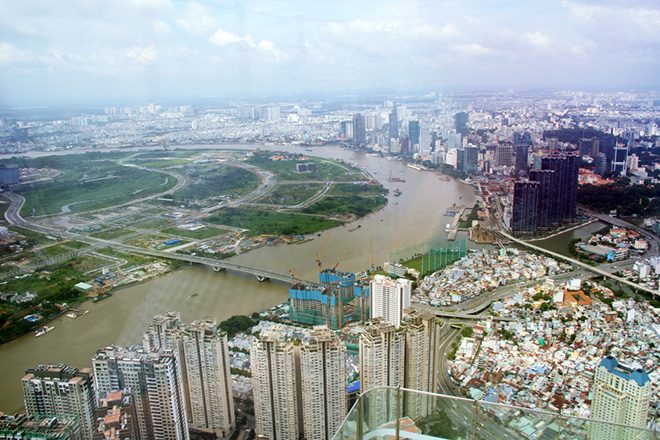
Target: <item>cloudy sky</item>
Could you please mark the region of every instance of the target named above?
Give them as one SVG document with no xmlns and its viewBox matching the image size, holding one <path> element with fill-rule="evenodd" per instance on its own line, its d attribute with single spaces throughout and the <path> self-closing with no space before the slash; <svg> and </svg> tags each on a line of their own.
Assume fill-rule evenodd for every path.
<svg viewBox="0 0 660 440">
<path fill-rule="evenodd" d="M 235 97 L 256 98 L 269 95 L 348 94 L 375 91 L 529 88 L 616 89 L 657 88 L 660 81 L 660 1 L 654 0 L 304 0 L 0 0 L 0 107 L 66 103 L 133 103 L 166 100 L 193 100 L 200 97 Z"/>
</svg>

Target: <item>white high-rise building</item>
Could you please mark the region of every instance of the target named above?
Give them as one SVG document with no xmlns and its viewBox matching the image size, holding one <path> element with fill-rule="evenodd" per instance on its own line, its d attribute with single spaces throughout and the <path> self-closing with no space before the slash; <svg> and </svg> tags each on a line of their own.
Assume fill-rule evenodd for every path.
<svg viewBox="0 0 660 440">
<path fill-rule="evenodd" d="M 96 406 L 94 392 L 94 386 L 92 374 L 90 368 L 78 369 L 64 365 L 41 365 L 33 369 L 28 369 L 22 380 L 25 407 L 28 416 L 36 416 L 41 415 L 58 416 L 62 415 L 75 416 L 79 421 L 83 440 L 92 440 L 95 426 L 95 418 L 94 413 Z"/>
<path fill-rule="evenodd" d="M 251 348 L 251 369 L 256 430 L 258 436 L 271 440 L 281 440 L 298 439 L 301 433 L 300 422 L 300 413 L 297 387 L 300 383 L 296 376 L 296 367 L 297 349 L 293 342 L 288 338 L 284 332 L 276 328 L 261 332 L 259 340 L 254 343 Z"/>
<path fill-rule="evenodd" d="M 398 331 L 393 323 L 377 318 L 371 320 L 365 330 L 360 336 L 359 362 L 360 370 L 360 394 L 377 387 L 388 386 L 394 387 L 404 386 L 405 336 L 403 332 Z M 397 413 L 396 403 L 388 391 L 377 391 L 368 397 L 369 408 L 367 412 L 366 423 L 370 429 L 374 429 L 384 420 L 394 420 Z"/>
<path fill-rule="evenodd" d="M 98 351 L 92 360 L 97 386 L 97 394 L 103 396 L 110 392 L 123 389 L 130 389 L 134 396 L 140 440 L 189 440 L 184 393 L 178 358 L 176 352 L 145 352 L 141 348 L 125 349 L 114 345 Z"/>
<path fill-rule="evenodd" d="M 432 313 L 424 311 L 415 311 L 405 317 L 401 327 L 405 336 L 405 347 L 404 384 L 405 388 L 428 392 L 435 392 L 436 356 L 436 349 L 438 344 L 435 317 Z M 421 394 L 411 394 L 406 396 L 406 414 L 414 419 L 428 415 L 433 407 L 434 399 L 429 396 Z"/>
<path fill-rule="evenodd" d="M 302 402 L 304 435 L 306 439 L 330 440 L 339 428 L 348 411 L 348 405 L 346 377 L 346 347 L 335 333 L 326 328 L 319 328 L 310 334 L 306 344 L 301 348 L 300 363 L 302 386 Z"/>
<path fill-rule="evenodd" d="M 652 390 L 651 381 L 647 373 L 641 369 L 633 369 L 618 363 L 614 357 L 608 355 L 596 368 L 592 390 L 591 419 L 598 420 L 636 427 L 646 427 Z M 639 438 L 640 432 L 630 428 L 602 423 L 590 423 L 589 428 L 588 438 L 594 440 L 606 440 L 613 439 L 622 440 Z"/>
<path fill-rule="evenodd" d="M 217 324 L 213 318 L 207 317 L 186 327 L 181 323 L 179 312 L 169 312 L 165 315 L 156 316 L 143 335 L 143 344 L 145 351 L 158 352 L 164 350 L 170 350 L 176 353 L 179 359 L 185 395 L 188 420 L 191 428 L 208 432 L 213 432 L 222 437 L 228 437 L 235 428 L 235 420 L 228 350 L 226 334 L 217 328 Z"/>
<path fill-rule="evenodd" d="M 189 397 L 189 421 L 191 427 L 205 431 L 211 430 L 219 436 L 228 438 L 235 428 L 235 421 L 232 386 L 229 364 L 229 359 L 226 333 L 218 331 L 216 321 L 206 316 L 203 320 L 194 322 L 180 333 L 184 353 L 183 362 L 185 366 L 187 388 Z"/>
<path fill-rule="evenodd" d="M 383 275 L 375 275 L 371 283 L 371 289 L 370 293 L 371 299 L 371 318 L 381 318 L 394 324 L 397 329 L 400 325 L 403 317 L 403 310 L 410 306 L 411 291 L 412 281 L 404 278 L 400 278 L 395 280 Z"/>
<path fill-rule="evenodd" d="M 307 439 L 327 440 L 332 438 L 348 412 L 348 406 L 346 376 L 346 348 L 337 335 L 325 327 L 317 327 L 301 345 L 288 336 L 281 327 L 277 326 L 261 333 L 259 340 L 254 343 L 251 349 L 251 363 L 256 430 L 258 436 L 272 440 L 298 439 L 301 434 Z"/>
</svg>

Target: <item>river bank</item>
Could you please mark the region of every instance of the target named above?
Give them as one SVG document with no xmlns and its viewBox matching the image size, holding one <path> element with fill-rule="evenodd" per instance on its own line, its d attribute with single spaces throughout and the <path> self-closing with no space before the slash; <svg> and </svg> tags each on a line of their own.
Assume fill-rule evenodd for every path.
<svg viewBox="0 0 660 440">
<path fill-rule="evenodd" d="M 87 302 L 83 306 L 91 312 L 76 319 L 61 317 L 55 321 L 55 330 L 38 338 L 28 335 L 1 346 L 0 381 L 0 411 L 11 413 L 23 411 L 20 379 L 28 368 L 41 364 L 61 362 L 79 368 L 91 365 L 91 359 L 97 350 L 110 344 L 131 345 L 140 343 L 142 333 L 155 315 L 177 309 L 186 323 L 209 315 L 220 321 L 237 314 L 251 315 L 286 301 L 288 297 L 288 284 L 273 281 L 257 282 L 254 277 L 228 271 L 218 272 L 203 266 L 190 266 L 184 263 L 180 269 L 142 283 L 121 288 L 111 297 L 97 303 Z M 390 190 L 386 207 L 359 220 L 360 228 L 350 231 L 351 227 L 337 227 L 323 232 L 313 240 L 291 246 L 284 244 L 263 247 L 232 257 L 230 261 L 287 273 L 291 269 L 305 279 L 318 280 L 317 258 L 326 239 L 330 235 L 322 260 L 323 267 L 339 265 L 337 269 L 358 272 L 371 266 L 371 242 L 374 261 L 379 265 L 388 260 L 388 253 L 415 244 L 440 238 L 446 241 L 445 220 L 441 214 L 454 203 L 474 204 L 477 198 L 472 187 L 455 181 L 440 181 L 436 172 L 418 172 L 406 167 L 402 162 L 373 157 L 339 148 L 314 148 L 314 155 L 341 159 L 372 171 L 378 176 L 402 175 L 407 183 L 382 181 L 383 186 Z M 301 151 L 298 147 L 272 146 L 276 150 Z M 393 196 L 393 190 L 400 186 L 404 193 L 398 197 Z"/>
</svg>

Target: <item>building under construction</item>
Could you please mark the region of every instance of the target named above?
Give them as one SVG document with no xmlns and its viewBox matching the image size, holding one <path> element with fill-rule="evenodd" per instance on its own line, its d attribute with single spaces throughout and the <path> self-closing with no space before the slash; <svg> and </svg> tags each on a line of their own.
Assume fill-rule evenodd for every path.
<svg viewBox="0 0 660 440">
<path fill-rule="evenodd" d="M 326 325 L 332 329 L 338 329 L 348 322 L 366 320 L 369 316 L 368 306 L 369 302 L 369 280 L 361 281 L 354 273 L 338 271 L 333 269 L 324 269 L 319 273 L 320 285 L 310 285 L 303 283 L 294 283 L 289 290 L 290 306 L 290 318 L 293 322 L 311 325 Z"/>
</svg>

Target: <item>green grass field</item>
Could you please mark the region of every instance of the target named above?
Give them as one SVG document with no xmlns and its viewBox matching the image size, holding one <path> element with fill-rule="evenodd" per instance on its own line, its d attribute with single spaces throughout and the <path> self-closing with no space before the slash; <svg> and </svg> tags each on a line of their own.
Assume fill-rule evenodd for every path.
<svg viewBox="0 0 660 440">
<path fill-rule="evenodd" d="M 204 229 L 192 230 L 186 230 L 174 228 L 170 228 L 160 231 L 161 233 L 166 234 L 174 235 L 182 237 L 194 239 L 201 240 L 216 236 L 221 235 L 230 231 L 230 230 L 220 228 L 212 227 L 205 227 Z"/>
<path fill-rule="evenodd" d="M 291 181 L 312 180 L 339 180 L 347 178 L 360 178 L 362 175 L 358 169 L 349 165 L 330 160 L 321 159 L 313 157 L 302 159 L 303 155 L 298 155 L 301 159 L 289 160 L 271 160 L 270 157 L 279 155 L 278 153 L 264 152 L 260 152 L 254 154 L 247 162 L 251 164 L 263 169 L 271 171 L 277 175 L 278 179 Z M 312 172 L 298 173 L 296 170 L 296 163 L 316 163 L 317 172 Z"/>
<path fill-rule="evenodd" d="M 96 154 L 87 154 L 83 155 L 51 156 L 42 158 L 22 159 L 20 166 L 31 166 L 39 168 L 57 168 L 63 173 L 51 183 L 21 192 L 27 200 L 21 211 L 23 216 L 50 214 L 69 211 L 74 212 L 105 207 L 129 201 L 135 198 L 162 192 L 175 185 L 170 177 L 168 185 L 162 185 L 168 178 L 160 173 L 152 172 L 126 167 L 106 158 L 111 156 Z"/>
<path fill-rule="evenodd" d="M 313 184 L 301 184 L 279 185 L 270 193 L 270 197 L 264 197 L 257 202 L 262 203 L 271 203 L 271 199 L 276 206 L 285 205 L 295 205 L 304 202 L 321 190 L 322 186 L 321 184 Z"/>
<path fill-rule="evenodd" d="M 304 235 L 339 225 L 340 222 L 325 219 L 318 217 L 309 216 L 285 213 L 279 213 L 255 209 L 227 208 L 220 211 L 204 220 L 210 223 L 248 229 L 250 235 L 260 235 L 264 234 L 281 235 Z"/>
</svg>

